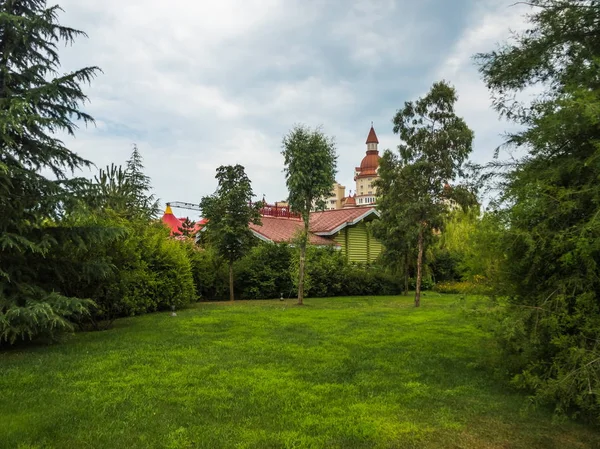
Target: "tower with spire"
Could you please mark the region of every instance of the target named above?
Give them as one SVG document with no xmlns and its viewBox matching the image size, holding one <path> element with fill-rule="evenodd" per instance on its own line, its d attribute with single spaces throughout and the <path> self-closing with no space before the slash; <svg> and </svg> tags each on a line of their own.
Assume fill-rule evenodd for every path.
<svg viewBox="0 0 600 449">
<path fill-rule="evenodd" d="M 351 189 L 349 195 L 345 197 L 346 187 L 341 185 L 336 181 L 332 187 L 332 192 L 330 196 L 325 198 L 326 210 L 329 210 L 372 205 L 376 204 L 376 188 L 373 184 L 375 180 L 379 178 L 378 171 L 380 158 L 378 148 L 379 141 L 373 126 L 373 122 L 371 122 L 371 126 L 365 143 L 367 147 L 366 154 L 363 158 L 359 167 L 356 167 L 354 173 L 354 180 L 357 186 L 353 194 Z"/>
<path fill-rule="evenodd" d="M 367 149 L 366 153 L 361 162 L 360 166 L 355 168 L 354 179 L 356 183 L 355 198 L 357 206 L 371 205 L 376 203 L 376 188 L 374 183 L 379 177 L 378 173 L 380 156 L 379 155 L 378 146 L 379 142 L 372 123 L 366 142 Z"/>
</svg>

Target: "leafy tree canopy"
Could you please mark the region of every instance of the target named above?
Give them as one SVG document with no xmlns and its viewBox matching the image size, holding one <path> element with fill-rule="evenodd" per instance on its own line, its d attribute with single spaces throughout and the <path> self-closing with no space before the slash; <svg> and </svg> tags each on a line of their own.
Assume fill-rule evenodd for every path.
<svg viewBox="0 0 600 449">
<path fill-rule="evenodd" d="M 473 133 L 462 119 L 456 115 L 454 108 L 457 98 L 455 89 L 444 81 L 435 83 L 428 94 L 415 102 L 406 102 L 403 109 L 399 110 L 393 120 L 395 133 L 399 134 L 401 142 L 398 147 L 399 157 L 388 150 L 384 154 L 380 166 L 380 178 L 376 183 L 378 190 L 378 208 L 381 213 L 381 221 L 375 227 L 375 234 L 390 251 L 410 257 L 416 247 L 417 279 L 415 305 L 420 305 L 420 286 L 423 267 L 423 254 L 434 232 L 443 228 L 444 220 L 453 199 L 465 200 L 465 206 L 474 200 L 474 196 L 464 194 L 467 190 L 460 186 L 450 187 L 447 183 L 463 174 L 463 165 L 472 149 Z"/>
<path fill-rule="evenodd" d="M 233 263 L 244 255 L 252 241 L 253 237 L 249 227 L 249 223 L 260 224 L 260 210 L 262 203 L 252 203 L 253 193 L 250 180 L 246 174 L 244 167 L 238 164 L 234 166 L 220 166 L 217 170 L 216 178 L 218 182 L 218 187 L 214 194 L 202 198 L 200 205 L 203 215 L 208 221 L 205 227 L 209 241 L 223 258 L 228 261 L 230 269 L 230 300 L 234 300 L 233 281 Z"/>
<path fill-rule="evenodd" d="M 292 211 L 301 214 L 304 224 L 304 229 L 298 240 L 300 251 L 298 286 L 298 303 L 302 305 L 304 294 L 304 281 L 306 250 L 308 242 L 310 213 L 314 204 L 318 210 L 324 206 L 323 198 L 328 197 L 334 184 L 337 162 L 337 157 L 334 139 L 325 135 L 320 128 L 313 130 L 303 125 L 296 125 L 283 139 L 283 147 L 282 154 L 284 158 L 286 183 L 289 193 L 288 200 Z"/>
<path fill-rule="evenodd" d="M 559 412 L 585 413 L 600 420 L 600 402 L 597 392 L 600 387 L 600 302 L 597 293 L 600 289 L 600 213 L 600 46 L 600 2 L 588 0 L 530 0 L 529 28 L 494 51 L 476 56 L 484 79 L 494 95 L 495 108 L 503 115 L 523 126 L 523 130 L 511 135 L 508 142 L 526 150 L 527 154 L 504 171 L 500 184 L 502 188 L 500 215 L 507 229 L 504 240 L 506 263 L 500 270 L 509 289 L 511 306 L 501 336 L 516 384 L 531 389 L 539 400 L 553 402 Z M 529 104 L 518 101 L 518 93 L 534 85 L 541 93 Z M 497 176 L 497 164 L 492 167 Z"/>
</svg>

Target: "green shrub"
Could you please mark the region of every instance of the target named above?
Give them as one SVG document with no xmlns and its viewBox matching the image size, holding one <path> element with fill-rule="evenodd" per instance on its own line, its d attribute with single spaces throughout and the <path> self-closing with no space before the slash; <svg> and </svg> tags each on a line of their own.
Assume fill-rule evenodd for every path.
<svg viewBox="0 0 600 449">
<path fill-rule="evenodd" d="M 278 244 L 267 244 L 261 242 L 250 250 L 248 254 L 236 263 L 235 268 L 236 295 L 243 299 L 265 299 L 278 298 L 282 295 L 286 297 L 290 296 L 294 288 L 290 274 L 290 265 L 293 251 L 288 245 Z"/>
<path fill-rule="evenodd" d="M 492 293 L 492 288 L 483 276 L 474 276 L 472 280 L 464 281 L 449 281 L 436 283 L 433 289 L 438 293 L 459 294 L 466 294 L 487 295 Z"/>
<path fill-rule="evenodd" d="M 190 258 L 191 268 L 196 290 L 195 297 L 199 300 L 208 300 L 223 299 L 228 297 L 228 274 L 226 265 L 213 249 L 209 247 L 204 248 L 198 247 L 188 246 L 188 257 Z"/>
</svg>

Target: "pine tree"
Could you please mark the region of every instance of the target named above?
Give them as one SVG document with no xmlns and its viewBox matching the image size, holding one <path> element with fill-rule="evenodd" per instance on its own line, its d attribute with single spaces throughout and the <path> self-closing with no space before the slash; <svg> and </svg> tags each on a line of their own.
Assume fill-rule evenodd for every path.
<svg viewBox="0 0 600 449">
<path fill-rule="evenodd" d="M 158 201 L 153 194 L 150 193 L 151 189 L 151 178 L 144 173 L 143 159 L 135 143 L 130 159 L 126 163 L 125 175 L 131 188 L 132 200 L 130 208 L 149 218 L 155 218 L 159 212 Z"/>
<path fill-rule="evenodd" d="M 128 219 L 139 219 L 146 221 L 155 218 L 158 213 L 158 201 L 151 192 L 151 178 L 145 174 L 142 157 L 135 144 L 134 149 L 129 160 L 127 160 L 125 168 L 112 164 L 100 170 L 94 178 L 93 188 L 85 192 L 85 201 L 95 209 L 109 208 Z"/>
<path fill-rule="evenodd" d="M 182 224 L 178 229 L 182 236 L 189 237 L 194 237 L 195 232 L 196 228 L 196 224 L 194 221 L 189 219 L 189 217 L 185 217 L 187 218 L 182 222 Z"/>
<path fill-rule="evenodd" d="M 58 131 L 73 135 L 76 129 L 75 119 L 91 124 L 93 118 L 80 110 L 80 105 L 87 99 L 80 86 L 91 81 L 100 69 L 96 67 L 84 68 L 68 74 L 59 75 L 58 45 L 61 41 L 72 43 L 77 36 L 86 36 L 83 32 L 58 24 L 59 6 L 47 8 L 44 0 L 6 0 L 0 3 L 0 340 L 12 340 L 73 327 L 69 318 L 86 312 L 89 302 L 84 300 L 64 297 L 52 287 L 48 279 L 42 278 L 37 269 L 41 260 L 46 257 L 68 232 L 57 225 L 65 211 L 64 206 L 73 200 L 74 192 L 86 185 L 86 180 L 68 177 L 77 169 L 91 164 L 71 151 L 55 135 Z M 91 237 L 81 230 L 76 230 L 83 243 Z M 42 175 L 42 171 L 51 173 L 52 177 Z"/>
</svg>

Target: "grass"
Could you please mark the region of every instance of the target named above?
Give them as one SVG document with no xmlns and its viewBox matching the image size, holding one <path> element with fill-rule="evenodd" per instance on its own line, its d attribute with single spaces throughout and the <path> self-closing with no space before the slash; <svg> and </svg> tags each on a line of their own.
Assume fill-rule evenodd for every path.
<svg viewBox="0 0 600 449">
<path fill-rule="evenodd" d="M 488 336 L 460 311 L 455 296 L 427 293 L 420 309 L 413 309 L 411 297 L 307 299 L 305 307 L 294 307 L 292 301 L 260 301 L 228 303 L 201 303 L 170 318 L 169 312 L 119 320 L 113 330 L 77 334 L 61 344 L 14 349 L 0 353 L 0 448 L 262 448 L 600 448 L 600 435 L 596 430 L 572 422 L 554 423 L 547 410 L 525 410 L 526 398 L 506 388 L 492 377 L 486 361 L 492 348 Z"/>
</svg>

